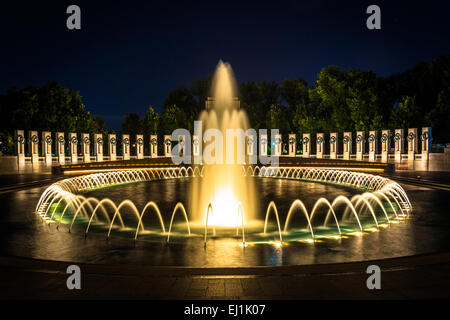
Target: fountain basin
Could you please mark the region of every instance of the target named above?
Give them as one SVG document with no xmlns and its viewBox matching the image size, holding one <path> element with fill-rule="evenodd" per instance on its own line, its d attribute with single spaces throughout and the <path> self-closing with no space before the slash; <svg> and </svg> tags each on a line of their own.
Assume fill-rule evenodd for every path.
<svg viewBox="0 0 450 320">
<path fill-rule="evenodd" d="M 1 254 L 41 259 L 84 263 L 152 265 L 159 266 L 228 267 L 296 265 L 348 262 L 390 258 L 449 250 L 450 239 L 448 233 L 450 218 L 442 208 L 446 207 L 446 191 L 406 185 L 402 185 L 412 202 L 413 210 L 408 219 L 392 222 L 388 227 L 381 226 L 377 231 L 365 230 L 363 235 L 349 234 L 338 237 L 321 238 L 320 224 L 327 213 L 321 208 L 313 220 L 315 241 L 311 243 L 305 219 L 297 212 L 292 218 L 289 229 L 295 231 L 293 235 L 304 235 L 304 240 L 294 240 L 283 232 L 283 242 L 280 247 L 275 216 L 270 212 L 267 237 L 260 237 L 261 242 L 252 243 L 252 227 L 248 227 L 247 247 L 242 247 L 241 233 L 236 237 L 235 229 L 217 230 L 217 236 L 213 236 L 212 229 L 208 231 L 207 246 L 203 246 L 203 231 L 200 225 L 196 226 L 191 220 L 191 230 L 194 236 L 187 236 L 182 213 L 177 213 L 174 220 L 173 235 L 167 245 L 167 235 L 162 234 L 160 225 L 153 211 L 144 217 L 145 232 L 139 232 L 137 241 L 133 240 L 136 223 L 131 214 L 127 215 L 130 223 L 130 230 L 121 232 L 119 228 L 113 228 L 111 235 L 107 240 L 107 228 L 92 229 L 85 238 L 86 224 L 77 224 L 69 234 L 67 225 L 62 224 L 57 231 L 55 223 L 48 223 L 32 212 L 47 187 L 36 187 L 0 196 L 2 210 L 0 230 L 1 243 L 0 250 Z M 324 197 L 331 201 L 341 194 L 349 198 L 364 191 L 341 185 L 288 178 L 246 177 L 253 180 L 257 190 L 260 216 L 254 229 L 255 236 L 263 232 L 265 210 L 271 201 L 275 201 L 280 217 L 280 224 L 283 231 L 286 216 L 292 202 L 299 197 L 310 212 L 318 198 Z M 189 189 L 194 178 L 167 179 L 130 183 L 92 190 L 84 194 L 100 198 L 109 197 L 119 203 L 124 199 L 131 198 L 139 210 L 152 198 L 158 205 L 167 227 L 175 203 L 182 202 L 187 204 L 189 199 Z M 331 230 L 337 229 L 330 223 Z"/>
<path fill-rule="evenodd" d="M 203 236 L 205 245 L 210 233 L 213 238 L 219 235 L 230 238 L 230 233 L 242 239 L 241 247 L 251 244 L 271 243 L 275 234 L 278 247 L 284 242 L 299 241 L 313 242 L 322 238 L 339 238 L 350 235 L 360 236 L 365 232 L 373 232 L 408 218 L 412 208 L 410 201 L 402 187 L 389 179 L 378 176 L 356 172 L 310 168 L 282 167 L 278 168 L 266 167 L 248 167 L 242 166 L 242 175 L 249 179 L 286 179 L 334 185 L 352 189 L 354 193 L 337 195 L 334 199 L 316 195 L 314 201 L 307 207 L 303 198 L 285 199 L 290 205 L 281 222 L 276 202 L 272 201 L 264 208 L 257 208 L 264 213 L 251 220 L 246 218 L 246 212 L 240 207 L 231 190 L 226 190 L 211 200 L 201 220 L 193 221 L 186 209 L 188 200 L 171 203 L 173 209 L 164 208 L 164 212 L 171 211 L 170 215 L 162 214 L 156 199 L 152 199 L 151 194 L 144 196 L 145 203 L 141 203 L 139 210 L 133 199 L 117 197 L 109 199 L 110 188 L 119 188 L 125 184 L 177 179 L 203 179 L 203 167 L 181 167 L 125 170 L 105 172 L 70 178 L 53 184 L 42 194 L 35 211 L 47 225 L 66 226 L 69 232 L 75 230 L 84 230 L 84 234 L 104 231 L 109 239 L 116 230 L 120 230 L 122 235 L 136 240 L 143 239 L 155 241 L 155 236 L 169 239 Z M 305 221 L 296 226 L 291 226 L 291 220 L 298 214 Z M 101 189 L 108 189 L 106 194 L 98 194 Z M 181 223 L 176 218 L 177 214 L 183 217 Z M 320 220 L 318 225 L 313 223 L 313 219 Z M 271 228 L 271 218 L 275 228 Z"/>
</svg>

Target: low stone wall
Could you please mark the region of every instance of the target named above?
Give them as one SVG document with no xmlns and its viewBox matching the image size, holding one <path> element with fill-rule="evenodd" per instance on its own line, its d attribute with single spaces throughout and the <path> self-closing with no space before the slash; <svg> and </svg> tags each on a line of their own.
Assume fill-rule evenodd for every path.
<svg viewBox="0 0 450 320">
<path fill-rule="evenodd" d="M 309 162 L 314 163 L 321 161 L 325 165 L 331 161 L 335 162 L 334 164 L 342 162 L 343 165 L 350 163 L 354 166 L 371 163 L 376 167 L 386 166 L 387 171 L 394 167 L 396 171 L 406 170 L 417 171 L 437 171 L 450 172 L 450 148 L 446 148 L 446 153 L 430 153 L 429 160 L 418 160 L 412 161 L 404 160 L 398 161 L 390 160 L 388 165 L 380 162 L 376 162 L 344 160 L 318 159 L 310 158 L 288 157 L 284 156 L 280 158 L 280 165 L 299 164 L 296 162 L 301 162 L 306 166 Z M 53 162 L 53 166 L 46 165 L 42 162 L 34 166 L 30 161 L 26 161 L 24 165 L 19 168 L 17 158 L 17 156 L 0 156 L 0 175 L 23 173 L 33 173 L 48 172 L 54 170 L 55 174 L 59 172 L 60 167 L 56 161 Z M 134 165 L 139 167 L 143 164 L 150 164 L 158 166 L 164 166 L 173 165 L 170 158 L 160 157 L 158 158 L 151 158 L 143 160 L 137 160 L 117 161 L 111 162 L 107 161 L 99 163 L 93 162 L 89 164 L 85 164 L 81 163 L 73 165 L 66 165 L 62 167 L 66 170 L 73 168 L 88 168 L 90 169 L 103 167 L 108 170 L 115 166 L 119 169 L 125 166 L 129 167 Z"/>
<path fill-rule="evenodd" d="M 18 163 L 17 156 L 0 156 L 0 175 L 6 175 L 26 173 L 36 173 L 51 172 L 51 166 L 46 165 L 43 163 L 33 165 L 30 161 L 25 162 L 25 164 L 19 168 Z"/>
<path fill-rule="evenodd" d="M 423 160 L 425 161 L 419 160 L 411 161 L 405 160 L 392 162 L 395 166 L 396 171 L 406 170 L 410 171 L 433 171 L 450 172 L 450 153 L 430 153 L 429 160 Z"/>
<path fill-rule="evenodd" d="M 18 172 L 19 171 L 17 157 L 15 156 L 0 156 L 0 174 L 13 174 Z"/>
</svg>

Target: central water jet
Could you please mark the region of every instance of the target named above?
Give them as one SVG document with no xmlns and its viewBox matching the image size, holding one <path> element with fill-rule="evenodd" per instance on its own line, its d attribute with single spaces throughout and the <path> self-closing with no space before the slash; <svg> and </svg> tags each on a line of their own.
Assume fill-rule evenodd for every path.
<svg viewBox="0 0 450 320">
<path fill-rule="evenodd" d="M 209 204 L 213 205 L 208 220 L 208 226 L 215 227 L 236 227 L 241 225 L 243 220 L 239 218 L 239 206 L 241 202 L 244 218 L 244 222 L 253 219 L 255 210 L 255 193 L 253 180 L 245 177 L 242 168 L 242 164 L 238 163 L 238 141 L 230 149 L 224 148 L 224 153 L 213 153 L 216 158 L 215 163 L 211 164 L 204 163 L 203 178 L 195 179 L 191 193 L 191 211 L 195 220 L 205 223 Z M 248 118 L 244 111 L 239 108 L 239 101 L 237 97 L 236 83 L 231 66 L 227 63 L 220 61 L 217 66 L 213 79 L 211 92 L 212 96 L 206 103 L 206 109 L 201 112 L 199 119 L 202 123 L 203 130 L 216 129 L 222 133 L 221 137 L 214 137 L 223 141 L 217 141 L 213 140 L 205 142 L 203 151 L 207 149 L 212 143 L 223 146 L 228 145 L 225 140 L 227 130 L 234 130 L 241 129 L 245 132 L 249 127 Z M 225 162 L 223 157 L 227 158 L 226 165 Z M 229 163 L 230 156 L 233 161 Z"/>
</svg>

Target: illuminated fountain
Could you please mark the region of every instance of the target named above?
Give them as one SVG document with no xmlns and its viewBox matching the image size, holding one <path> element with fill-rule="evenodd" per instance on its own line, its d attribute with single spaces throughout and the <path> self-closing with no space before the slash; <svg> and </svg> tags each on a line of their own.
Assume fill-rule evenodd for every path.
<svg viewBox="0 0 450 320">
<path fill-rule="evenodd" d="M 164 241 L 168 243 L 177 239 L 196 239 L 206 245 L 208 238 L 234 238 L 242 246 L 270 243 L 278 247 L 287 242 L 302 242 L 313 243 L 322 238 L 339 239 L 349 236 L 360 236 L 365 233 L 377 231 L 407 218 L 413 208 L 403 188 L 397 183 L 387 178 L 359 172 L 305 167 L 277 167 L 251 166 L 235 162 L 229 163 L 223 158 L 230 153 L 236 154 L 236 150 L 225 150 L 222 156 L 215 154 L 217 163 L 182 167 L 126 169 L 96 173 L 66 179 L 52 185 L 44 191 L 36 207 L 36 212 L 49 227 L 55 225 L 57 229 L 83 230 L 85 235 L 92 233 L 103 233 L 109 238 L 113 236 L 113 231 L 135 240 Z M 218 128 L 223 134 L 228 129 L 249 129 L 249 124 L 245 112 L 239 108 L 234 78 L 230 65 L 220 62 L 215 73 L 212 91 L 212 98 L 208 100 L 206 109 L 200 115 L 204 131 Z M 280 210 L 273 198 L 265 208 L 261 208 L 254 184 L 256 179 L 293 180 L 328 184 L 353 190 L 353 196 L 339 195 L 330 200 L 325 196 L 315 198 L 312 205 L 307 205 L 301 194 L 290 200 L 289 210 Z M 137 205 L 130 199 L 99 198 L 89 195 L 96 190 L 133 183 L 145 183 L 151 181 L 163 181 L 171 179 L 191 179 L 189 205 L 178 201 L 172 204 L 170 212 L 161 209 L 158 203 L 161 199 L 146 195 L 146 202 L 144 206 Z M 210 147 L 211 141 L 203 145 L 204 152 Z M 294 219 L 303 218 L 302 226 Z"/>
<path fill-rule="evenodd" d="M 312 242 L 321 236 L 316 232 L 329 225 L 336 226 L 323 237 L 338 238 L 345 234 L 358 236 L 366 232 L 375 231 L 382 227 L 386 227 L 408 217 L 411 211 L 412 206 L 403 188 L 392 180 L 382 177 L 363 173 L 312 168 L 268 167 L 240 167 L 242 176 L 270 179 L 289 179 L 336 184 L 364 192 L 354 196 L 350 199 L 341 195 L 330 201 L 320 197 L 309 211 L 301 199 L 294 199 L 286 216 L 283 229 L 276 203 L 272 201 L 267 208 L 263 228 L 250 233 L 254 243 L 263 243 L 267 236 L 271 213 L 275 214 L 276 232 L 279 238 L 278 246 L 284 241 L 297 241 L 296 234 L 291 225 L 291 219 L 298 208 L 307 221 L 306 229 L 310 234 L 310 238 L 302 240 Z M 201 229 L 197 229 L 195 234 L 191 234 L 191 224 L 184 206 L 181 202 L 176 203 L 170 216 L 170 223 L 168 227 L 158 206 L 154 201 L 149 201 L 140 211 L 131 200 L 124 200 L 118 204 L 108 198 L 100 199 L 82 196 L 84 193 L 94 190 L 128 183 L 185 178 L 204 179 L 204 170 L 190 167 L 186 168 L 174 167 L 173 168 L 143 169 L 134 169 L 93 174 L 63 180 L 54 184 L 45 190 L 36 206 L 36 213 L 49 225 L 54 224 L 58 227 L 63 224 L 71 231 L 75 223 L 84 225 L 86 235 L 93 224 L 104 226 L 103 230 L 109 238 L 113 227 L 123 230 L 131 230 L 135 240 L 146 232 L 143 222 L 143 217 L 151 215 L 160 223 L 160 231 L 155 231 L 164 239 L 170 240 L 173 220 L 177 212 L 184 215 L 186 235 L 202 237 Z M 234 221 L 224 220 L 222 225 L 218 219 L 215 226 L 236 227 L 236 234 L 240 231 L 244 242 L 244 234 L 248 235 L 243 218 L 242 210 L 238 202 L 235 215 L 230 215 Z M 327 210 L 321 226 L 315 228 L 312 223 L 320 206 L 324 206 Z M 225 192 L 220 199 L 215 198 L 216 204 L 230 208 L 231 193 Z M 121 212 L 126 208 L 131 211 L 135 218 L 131 225 L 125 225 Z M 364 216 L 368 216 L 374 223 L 363 225 L 362 220 Z M 342 227 L 343 223 L 348 227 L 345 231 Z M 219 201 L 227 201 L 226 205 Z M 349 223 L 353 227 L 348 229 Z M 205 219 L 211 215 L 205 215 Z"/>
<path fill-rule="evenodd" d="M 215 154 L 216 158 L 213 164 L 204 164 L 203 177 L 195 180 L 191 193 L 191 206 L 190 211 L 196 214 L 193 218 L 205 225 L 205 230 L 209 227 L 215 228 L 219 227 L 223 228 L 236 227 L 253 219 L 255 210 L 255 193 L 253 181 L 245 177 L 242 173 L 241 165 L 238 164 L 234 156 L 232 163 L 225 162 L 227 153 L 237 155 L 237 149 L 229 150 L 225 148 L 223 154 Z M 231 66 L 219 61 L 213 80 L 212 93 L 213 98 L 208 101 L 207 109 L 201 113 L 200 118 L 204 130 L 217 129 L 224 135 L 222 145 L 226 146 L 225 134 L 227 130 L 243 129 L 245 132 L 249 127 L 248 119 L 244 111 L 239 108 L 239 102 L 236 97 L 236 85 Z M 208 149 L 208 143 L 203 147 Z"/>
</svg>

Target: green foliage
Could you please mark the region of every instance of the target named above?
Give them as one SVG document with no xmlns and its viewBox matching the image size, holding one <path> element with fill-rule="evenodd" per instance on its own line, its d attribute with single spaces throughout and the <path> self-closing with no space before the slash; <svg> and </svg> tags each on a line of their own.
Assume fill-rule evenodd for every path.
<svg viewBox="0 0 450 320">
<path fill-rule="evenodd" d="M 107 133 L 108 131 L 101 117 L 97 116 L 93 117 L 90 113 L 86 111 L 79 92 L 74 90 L 65 88 L 56 81 L 51 81 L 38 88 L 33 86 L 29 86 L 20 90 L 14 87 L 8 90 L 4 95 L 0 95 L 0 118 L 8 121 L 3 121 L 0 133 L 1 148 L 4 153 L 13 153 L 14 149 L 13 142 L 13 133 L 15 129 L 46 131 L 46 130 L 63 132 L 67 133 L 74 132 Z"/>
<path fill-rule="evenodd" d="M 397 128 L 403 128 L 420 127 L 422 122 L 420 110 L 416 103 L 416 97 L 405 96 L 399 104 L 394 109 L 391 115 L 391 124 L 390 126 L 392 129 Z"/>
<path fill-rule="evenodd" d="M 290 131 L 289 121 L 287 121 L 286 117 L 286 113 L 281 106 L 276 104 L 272 104 L 269 110 L 266 115 L 266 128 L 275 129 L 279 129 L 281 134 L 286 134 Z"/>
<path fill-rule="evenodd" d="M 266 119 L 265 118 L 265 113 L 263 109 L 262 102 L 262 96 L 261 89 L 258 83 L 254 82 L 249 82 L 247 83 L 242 83 L 239 88 L 239 95 L 241 108 L 246 111 L 250 122 L 253 128 L 257 129 L 264 128 Z"/>
<path fill-rule="evenodd" d="M 102 116 L 97 115 L 90 119 L 90 126 L 89 133 L 94 134 L 98 133 L 102 133 L 105 137 L 109 132 L 106 126 L 106 125 Z"/>
<path fill-rule="evenodd" d="M 157 134 L 158 132 L 160 118 L 159 120 L 159 114 L 155 112 L 152 106 L 150 106 L 147 110 L 147 111 L 143 120 L 143 122 L 142 126 L 144 135 L 147 136 L 151 134 Z"/>
<path fill-rule="evenodd" d="M 182 125 L 176 128 L 185 128 L 191 131 L 193 130 L 193 123 L 201 109 L 199 103 L 195 99 L 189 88 L 182 86 L 177 89 L 170 91 L 168 95 L 163 104 L 163 117 L 164 119 L 162 125 L 163 128 L 173 128 L 176 122 Z M 168 118 L 169 114 L 178 115 L 182 117 L 182 121 L 174 118 Z M 166 131 L 166 134 L 169 134 L 173 131 Z M 171 120 L 175 121 L 171 123 L 166 122 Z M 164 113 L 168 112 L 166 116 L 164 116 Z"/>
<path fill-rule="evenodd" d="M 184 128 L 190 130 L 189 125 L 192 126 L 188 121 L 188 117 L 183 109 L 175 104 L 165 107 L 163 114 L 161 118 L 161 134 L 171 134 L 175 130 L 179 128 Z"/>
<path fill-rule="evenodd" d="M 380 112 L 380 108 L 378 102 L 378 98 L 376 90 L 376 75 L 372 72 L 365 72 L 353 69 L 348 71 L 346 74 L 348 87 L 346 102 L 350 111 L 350 115 L 354 130 L 360 130 L 364 131 L 375 130 L 382 130 L 382 116 Z"/>
<path fill-rule="evenodd" d="M 278 128 L 284 135 L 292 131 L 298 134 L 336 131 L 374 130 L 433 126 L 433 142 L 450 142 L 450 58 L 450 54 L 432 61 L 419 63 L 410 70 L 387 77 L 377 78 L 373 72 L 351 69 L 344 71 L 335 66 L 329 66 L 322 69 L 310 88 L 304 79 L 285 79 L 279 83 L 273 81 L 251 82 L 241 83 L 239 87 L 239 97 L 242 107 L 247 113 L 251 126 L 256 129 L 267 128 Z M 13 144 L 12 134 L 15 129 L 70 132 L 109 133 L 101 116 L 93 116 L 86 110 L 78 91 L 65 88 L 55 81 L 51 81 L 39 88 L 30 86 L 20 90 L 14 87 L 8 90 L 4 95 L 0 95 L 0 118 L 9 120 L 3 123 L 0 132 L 0 148 L 5 152 L 12 152 Z M 132 140 L 138 134 L 144 134 L 144 140 L 151 134 L 166 135 L 178 128 L 186 128 L 192 132 L 194 122 L 204 108 L 206 99 L 210 95 L 212 76 L 208 76 L 192 81 L 188 87 L 182 86 L 169 92 L 162 106 L 162 115 L 158 114 L 152 106 L 148 108 L 143 119 L 136 113 L 125 114 L 121 132 L 130 134 Z"/>
<path fill-rule="evenodd" d="M 436 107 L 431 110 L 427 116 L 426 119 L 432 128 L 433 141 L 441 143 L 448 143 L 450 140 L 450 132 L 449 128 L 450 120 L 450 87 L 447 87 L 439 92 Z"/>
<path fill-rule="evenodd" d="M 204 78 L 197 79 L 191 82 L 189 90 L 195 100 L 197 105 L 196 108 L 195 112 L 198 114 L 205 106 L 205 102 L 209 96 L 211 96 L 212 75 L 209 75 Z"/>
<path fill-rule="evenodd" d="M 281 82 L 280 87 L 280 93 L 281 97 L 287 104 L 288 109 L 295 112 L 297 106 L 301 106 L 306 108 L 308 99 L 308 90 L 307 83 L 304 79 L 298 78 L 300 79 L 290 79 L 286 78 Z"/>
<path fill-rule="evenodd" d="M 316 117 L 320 119 L 329 119 L 329 126 L 337 130 L 344 131 L 350 129 L 351 125 L 351 120 L 349 116 L 350 111 L 346 101 L 348 90 L 348 86 L 345 75 L 338 67 L 331 66 L 322 69 L 318 76 L 315 87 L 311 90 L 316 92 L 312 95 L 316 94 L 317 105 L 315 113 Z"/>
<path fill-rule="evenodd" d="M 135 143 L 137 133 L 138 134 L 142 134 L 143 132 L 143 123 L 140 118 L 140 115 L 137 113 L 126 113 L 124 116 L 124 121 L 122 124 L 122 133 L 125 134 L 129 134 L 130 136 L 130 140 L 132 144 Z"/>
</svg>

